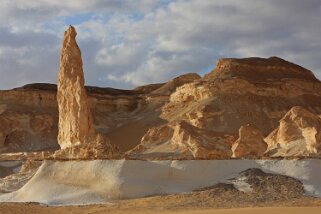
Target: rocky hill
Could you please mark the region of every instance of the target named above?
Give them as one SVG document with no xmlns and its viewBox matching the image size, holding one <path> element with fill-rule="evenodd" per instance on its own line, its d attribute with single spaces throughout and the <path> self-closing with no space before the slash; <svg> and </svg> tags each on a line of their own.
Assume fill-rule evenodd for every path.
<svg viewBox="0 0 321 214">
<path fill-rule="evenodd" d="M 183 75 L 164 83 L 142 86 L 132 90 L 124 90 L 109 88 L 85 87 L 93 114 L 93 120 L 96 130 L 106 136 L 129 158 L 137 158 L 220 159 L 249 157 L 292 156 L 314 156 L 319 155 L 320 149 L 321 82 L 314 76 L 312 72 L 295 64 L 276 57 L 269 58 L 220 59 L 215 69 L 203 78 L 193 73 Z M 58 110 L 56 93 L 57 89 L 56 85 L 37 83 L 10 90 L 0 91 L 0 153 L 56 150 L 60 148 L 57 142 L 58 128 Z"/>
<path fill-rule="evenodd" d="M 300 136 L 287 140 L 291 142 L 299 138 L 304 138 L 310 142 L 305 144 L 312 145 L 313 149 L 307 149 L 303 152 L 298 150 L 287 155 L 284 151 L 280 153 L 275 150 L 283 150 L 274 147 L 277 143 L 269 143 L 269 147 L 265 153 L 261 148 L 267 148 L 268 144 L 262 139 L 279 126 L 280 119 L 295 106 L 307 113 L 301 117 L 314 115 L 315 119 L 321 112 L 321 83 L 310 71 L 299 66 L 276 57 L 272 57 L 267 59 L 259 58 L 233 59 L 220 59 L 216 68 L 202 79 L 183 85 L 170 95 L 169 101 L 162 108 L 161 118 L 168 122 L 161 126 L 151 128 L 142 139 L 142 143 L 129 153 L 137 157 L 141 154 L 161 158 L 165 153 L 178 155 L 182 158 L 187 158 L 189 153 L 195 158 L 224 158 L 231 157 L 231 146 L 238 154 L 233 157 L 249 157 L 248 151 L 252 151 L 252 157 L 262 156 L 273 148 L 273 156 L 307 156 L 319 153 L 320 138 L 313 139 L 313 134 L 320 132 L 319 124 L 308 119 L 304 127 L 309 126 L 312 131 L 308 137 L 307 132 L 301 133 L 301 129 L 293 133 L 284 131 L 277 134 L 282 135 L 286 134 Z M 246 133 L 247 139 L 253 139 L 248 142 L 242 141 L 242 135 L 239 136 L 239 128 L 241 133 Z M 242 132 L 242 127 L 248 125 L 253 127 L 251 131 Z M 214 147 L 216 155 L 212 155 Z M 266 141 L 271 141 L 271 136 Z M 240 149 L 241 146 L 246 148 Z"/>
</svg>

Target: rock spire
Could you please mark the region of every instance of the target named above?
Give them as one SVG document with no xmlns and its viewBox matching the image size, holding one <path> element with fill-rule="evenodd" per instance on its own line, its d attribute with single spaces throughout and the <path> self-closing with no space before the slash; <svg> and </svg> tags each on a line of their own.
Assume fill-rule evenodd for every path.
<svg viewBox="0 0 321 214">
<path fill-rule="evenodd" d="M 58 86 L 57 97 L 59 114 L 58 137 L 58 142 L 62 150 L 56 153 L 56 156 L 62 156 L 65 158 L 83 158 L 87 159 L 98 158 L 106 158 L 116 152 L 117 150 L 105 137 L 97 133 L 95 129 L 91 110 L 90 101 L 87 96 L 84 84 L 84 78 L 83 65 L 80 48 L 78 46 L 76 40 L 76 29 L 72 25 L 65 32 L 61 52 L 59 73 L 58 76 Z"/>
<path fill-rule="evenodd" d="M 61 51 L 60 65 L 58 77 L 58 87 L 57 96 L 59 111 L 59 128 L 58 141 L 62 149 L 87 143 L 87 137 L 95 134 L 95 130 L 93 124 L 93 120 L 89 101 L 84 86 L 84 77 L 83 66 L 80 48 L 78 46 L 76 42 L 76 31 L 74 27 L 70 26 L 67 31 L 65 31 L 63 43 Z"/>
</svg>

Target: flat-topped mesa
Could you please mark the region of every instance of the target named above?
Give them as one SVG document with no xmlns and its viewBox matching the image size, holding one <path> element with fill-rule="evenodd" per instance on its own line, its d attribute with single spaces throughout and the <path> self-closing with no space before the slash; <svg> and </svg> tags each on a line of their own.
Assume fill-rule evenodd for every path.
<svg viewBox="0 0 321 214">
<path fill-rule="evenodd" d="M 97 134 L 94 126 L 90 103 L 84 86 L 84 76 L 81 52 L 76 41 L 76 29 L 71 25 L 65 33 L 61 52 L 60 65 L 58 77 L 58 85 L 57 96 L 59 115 L 58 140 L 61 150 L 54 155 L 59 158 L 82 158 L 86 159 L 99 158 L 106 158 L 118 151 L 106 138 L 99 134 Z M 100 153 L 105 149 L 101 148 L 109 148 L 105 151 L 105 155 Z"/>
<path fill-rule="evenodd" d="M 278 57 L 262 58 L 254 57 L 249 58 L 244 58 L 240 59 L 234 58 L 224 58 L 219 60 L 215 69 L 204 77 L 205 80 L 215 78 L 229 79 L 232 78 L 239 78 L 246 79 L 250 81 L 263 81 L 285 79 L 299 79 L 312 81 L 316 81 L 317 79 L 311 71 L 300 66 L 282 59 Z"/>
</svg>

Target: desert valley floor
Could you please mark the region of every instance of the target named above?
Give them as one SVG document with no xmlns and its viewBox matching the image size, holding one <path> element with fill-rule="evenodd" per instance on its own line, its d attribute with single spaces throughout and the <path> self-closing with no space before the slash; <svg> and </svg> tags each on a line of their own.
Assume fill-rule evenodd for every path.
<svg viewBox="0 0 321 214">
<path fill-rule="evenodd" d="M 64 35 L 61 54 L 57 85 L 41 83 L 31 84 L 9 90 L 0 90 L 0 213 L 62 213 L 169 213 L 223 213 L 321 213 L 321 83 L 310 70 L 275 56 L 267 58 L 224 58 L 219 60 L 214 70 L 202 77 L 195 73 L 184 74 L 164 83 L 146 85 L 130 90 L 109 88 L 85 87 L 84 75 L 81 52 L 76 40 L 77 32 L 73 26 L 69 26 Z"/>
<path fill-rule="evenodd" d="M 132 203 L 126 206 L 120 205 L 109 207 L 111 206 L 101 205 L 80 206 L 64 207 L 50 207 L 29 203 L 27 204 L 1 204 L 0 213 L 13 214 L 32 214 L 36 213 L 43 214 L 57 214 L 55 213 L 64 214 L 102 214 L 106 213 L 125 214 L 154 214 L 158 213 L 163 214 L 184 214 L 182 213 L 191 214 L 271 214 L 269 213 L 278 214 L 299 214 L 304 213 L 315 214 L 319 214 L 321 209 L 320 207 L 306 207 L 299 203 L 295 205 L 291 204 L 292 207 L 273 207 L 251 208 L 237 208 L 225 209 L 194 207 L 187 207 L 179 209 L 156 208 L 151 206 L 140 206 L 136 207 Z M 315 204 L 316 206 L 320 206 L 320 204 Z"/>
</svg>

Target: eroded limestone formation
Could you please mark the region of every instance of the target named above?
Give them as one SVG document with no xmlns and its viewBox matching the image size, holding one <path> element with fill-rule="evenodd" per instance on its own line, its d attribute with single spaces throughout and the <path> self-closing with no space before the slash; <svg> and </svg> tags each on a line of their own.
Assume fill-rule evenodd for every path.
<svg viewBox="0 0 321 214">
<path fill-rule="evenodd" d="M 57 96 L 59 115 L 58 140 L 61 150 L 55 153 L 55 157 L 60 158 L 82 158 L 87 159 L 106 158 L 111 157 L 118 153 L 117 148 L 111 144 L 107 138 L 100 134 L 96 133 L 89 99 L 88 99 L 84 85 L 84 77 L 83 66 L 80 48 L 78 46 L 76 40 L 76 29 L 71 25 L 65 33 L 61 52 L 60 65 L 58 79 L 58 87 Z"/>
<path fill-rule="evenodd" d="M 60 65 L 58 77 L 58 87 L 57 96 L 59 111 L 59 128 L 58 141 L 61 149 L 63 149 L 79 145 L 83 145 L 87 143 L 89 137 L 95 136 L 95 130 L 89 102 L 84 86 L 84 80 L 83 65 L 81 56 L 81 52 L 76 42 L 76 30 L 71 25 L 65 33 L 61 53 Z"/>
<path fill-rule="evenodd" d="M 265 140 L 268 144 L 269 148 L 268 148 L 270 156 L 279 156 L 284 157 L 320 155 L 321 151 L 321 118 L 317 115 L 300 106 L 296 106 L 291 109 L 280 121 L 279 127 L 275 129 L 272 133 L 268 135 Z"/>
<path fill-rule="evenodd" d="M 136 158 L 170 159 L 168 158 L 177 159 L 226 159 L 230 158 L 232 154 L 230 145 L 235 140 L 234 136 L 214 132 L 201 129 L 191 125 L 183 121 L 178 122 L 173 122 L 169 124 L 151 128 L 147 132 L 142 139 L 141 144 L 129 152 L 129 156 Z"/>
<path fill-rule="evenodd" d="M 228 142 L 221 137 L 221 141 L 205 138 L 205 133 L 214 133 L 218 136 L 236 136 L 240 132 L 240 139 L 233 144 L 234 158 L 257 157 L 263 157 L 267 147 L 263 137 L 271 133 L 278 125 L 278 121 L 285 115 L 287 111 L 295 105 L 306 107 L 320 113 L 321 102 L 320 98 L 321 84 L 312 72 L 300 66 L 277 57 L 266 58 L 220 59 L 216 68 L 202 79 L 198 79 L 182 85 L 170 94 L 169 102 L 162 106 L 160 118 L 167 120 L 167 124 L 156 128 L 151 128 L 141 141 L 141 145 L 134 149 L 136 153 L 164 156 L 172 157 L 171 154 L 178 150 L 176 145 L 186 145 L 180 148 L 182 152 L 186 150 L 181 148 L 204 148 L 202 155 L 193 155 L 194 158 L 203 158 L 210 153 L 211 148 L 220 147 L 216 142 L 225 142 L 221 145 L 229 146 Z M 208 158 L 227 158 L 225 149 L 220 149 L 221 155 L 206 156 Z M 181 136 L 174 133 L 186 133 L 184 134 L 189 137 L 180 139 L 173 136 Z M 162 133 L 170 133 L 166 139 L 157 139 L 157 136 L 163 136 Z M 257 128 L 249 127 L 239 128 L 245 124 L 252 124 Z M 181 124 L 188 124 L 189 126 L 178 126 L 174 123 Z M 189 142 L 195 142 L 193 147 Z M 181 132 L 177 132 L 173 130 L 182 130 Z M 212 144 L 216 146 L 206 146 Z"/>
<path fill-rule="evenodd" d="M 262 157 L 267 148 L 267 144 L 264 140 L 264 138 L 261 132 L 256 128 L 248 124 L 248 125 L 245 126 L 241 126 L 239 132 L 239 137 L 234 143 L 232 147 L 232 151 L 233 153 L 232 157 L 237 158 L 257 158 Z"/>
</svg>

